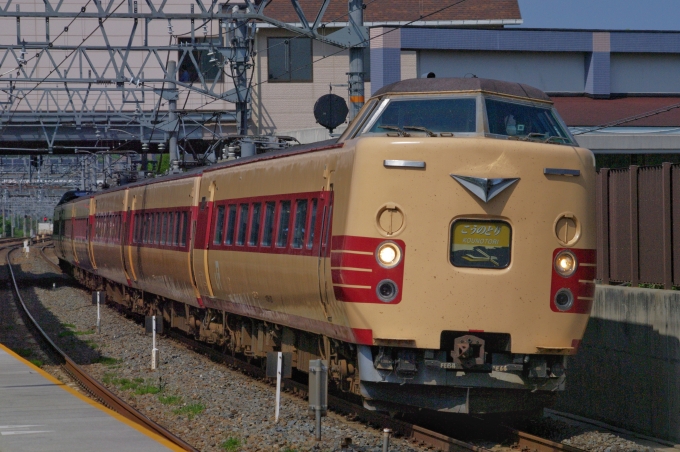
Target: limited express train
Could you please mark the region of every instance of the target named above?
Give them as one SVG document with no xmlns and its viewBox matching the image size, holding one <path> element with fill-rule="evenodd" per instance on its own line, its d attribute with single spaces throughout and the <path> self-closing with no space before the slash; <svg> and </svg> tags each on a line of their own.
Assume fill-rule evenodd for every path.
<svg viewBox="0 0 680 452">
<path fill-rule="evenodd" d="M 365 406 L 391 412 L 422 408 L 449 412 L 482 413 L 528 410 L 548 404 L 557 391 L 564 389 L 566 356 L 576 353 L 588 320 L 595 287 L 595 169 L 593 153 L 578 146 L 545 94 L 526 85 L 475 78 L 406 80 L 382 88 L 367 103 L 339 139 L 232 160 L 177 175 L 155 178 L 65 200 L 55 210 L 55 246 L 62 266 L 88 287 L 107 291 L 107 299 L 142 315 L 159 314 L 167 324 L 223 349 L 260 360 L 273 351 L 291 352 L 293 367 L 306 373 L 311 359 L 328 360 L 331 380 L 340 389 L 363 395 Z"/>
</svg>

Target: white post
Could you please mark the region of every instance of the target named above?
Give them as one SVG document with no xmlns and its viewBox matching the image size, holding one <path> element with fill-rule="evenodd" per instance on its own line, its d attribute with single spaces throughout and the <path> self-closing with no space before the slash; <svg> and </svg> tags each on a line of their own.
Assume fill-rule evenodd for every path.
<svg viewBox="0 0 680 452">
<path fill-rule="evenodd" d="M 98 334 L 101 334 L 101 326 L 100 307 L 100 291 L 97 291 L 97 323 L 96 321 L 97 330 Z"/>
<path fill-rule="evenodd" d="M 154 371 L 157 367 L 157 359 L 156 336 L 156 315 L 152 316 L 152 365 L 151 367 Z"/>
<path fill-rule="evenodd" d="M 282 352 L 277 352 L 277 376 L 276 397 L 275 418 L 275 422 L 278 423 L 280 410 L 281 387 L 282 367 L 282 361 L 283 356 Z"/>
</svg>

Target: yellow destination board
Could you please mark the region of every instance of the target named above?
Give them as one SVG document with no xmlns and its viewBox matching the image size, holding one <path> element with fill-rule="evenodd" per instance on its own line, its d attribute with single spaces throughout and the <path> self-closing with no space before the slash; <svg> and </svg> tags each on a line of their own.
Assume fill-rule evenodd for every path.
<svg viewBox="0 0 680 452">
<path fill-rule="evenodd" d="M 510 260 L 511 229 L 509 224 L 499 221 L 484 221 L 460 220 L 453 223 L 451 230 L 451 242 L 450 257 L 452 264 L 456 266 L 482 268 L 493 268 L 498 269 L 508 267 Z"/>
</svg>

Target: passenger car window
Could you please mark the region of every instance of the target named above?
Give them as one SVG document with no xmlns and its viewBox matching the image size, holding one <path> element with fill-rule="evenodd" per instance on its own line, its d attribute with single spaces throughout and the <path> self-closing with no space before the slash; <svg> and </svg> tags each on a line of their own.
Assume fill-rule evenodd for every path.
<svg viewBox="0 0 680 452">
<path fill-rule="evenodd" d="M 392 132 L 421 133 L 428 131 L 432 133 L 474 133 L 476 129 L 476 98 L 463 98 L 391 99 L 386 107 L 376 109 L 377 118 L 372 118 L 363 133 L 371 133 L 384 134 Z"/>
<path fill-rule="evenodd" d="M 236 205 L 229 205 L 228 209 L 227 232 L 225 240 L 225 245 L 233 245 L 234 241 L 235 228 L 236 222 Z"/>
<path fill-rule="evenodd" d="M 318 201 L 315 197 L 313 200 L 312 198 L 311 212 L 309 224 L 308 229 L 309 231 L 307 245 L 307 249 L 312 249 L 313 247 L 314 235 L 314 231 L 316 223 L 316 219 L 317 205 Z"/>
<path fill-rule="evenodd" d="M 262 246 L 271 246 L 272 242 L 273 230 L 274 222 L 275 202 L 267 202 L 265 206 L 265 215 L 263 233 Z"/>
<path fill-rule="evenodd" d="M 298 249 L 302 248 L 304 242 L 305 230 L 305 224 L 307 217 L 307 203 L 309 202 L 306 199 L 302 200 L 297 200 L 296 203 L 294 231 L 292 243 L 292 247 Z"/>
<path fill-rule="evenodd" d="M 241 246 L 245 244 L 247 229 L 248 222 L 248 218 L 249 204 L 240 204 L 239 223 L 239 228 L 238 232 L 237 245 Z"/>
<path fill-rule="evenodd" d="M 214 239 L 213 243 L 217 245 L 222 244 L 224 226 L 225 206 L 219 206 L 217 212 L 217 218 L 215 232 Z"/>
<path fill-rule="evenodd" d="M 486 98 L 485 103 L 490 134 L 500 135 L 522 139 L 544 141 L 560 144 L 574 144 L 572 139 L 563 127 L 551 108 L 540 107 L 516 102 L 512 102 Z"/>
<path fill-rule="evenodd" d="M 255 246 L 258 244 L 260 227 L 260 223 L 261 203 L 254 203 L 253 206 L 251 222 L 251 230 L 249 239 L 248 244 L 250 246 Z"/>
<path fill-rule="evenodd" d="M 287 245 L 290 219 L 290 215 L 291 201 L 281 201 L 280 206 L 278 232 L 276 244 L 277 247 L 284 247 Z"/>
</svg>

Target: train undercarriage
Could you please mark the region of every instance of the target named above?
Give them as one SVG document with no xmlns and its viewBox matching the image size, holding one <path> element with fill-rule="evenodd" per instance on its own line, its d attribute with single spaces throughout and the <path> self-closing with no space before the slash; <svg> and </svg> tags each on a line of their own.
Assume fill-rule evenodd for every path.
<svg viewBox="0 0 680 452">
<path fill-rule="evenodd" d="M 126 312 L 143 316 L 161 315 L 165 325 L 233 355 L 239 354 L 249 361 L 266 365 L 267 353 L 278 351 L 291 353 L 292 368 L 303 373 L 308 373 L 310 360 L 322 359 L 329 363 L 329 381 L 334 389 L 363 397 L 365 408 L 390 413 L 408 413 L 424 409 L 452 413 L 491 413 L 534 412 L 554 403 L 558 391 L 564 388 L 564 356 L 548 355 L 514 355 L 507 353 L 492 353 L 505 347 L 503 338 L 486 338 L 487 352 L 474 343 L 481 338 L 474 336 L 448 337 L 443 333 L 443 341 L 452 343 L 444 350 L 426 350 L 397 347 L 362 346 L 256 319 L 213 309 L 202 309 L 122 285 L 60 261 L 62 268 L 88 289 L 105 291 L 107 303 Z M 464 382 L 454 380 L 462 375 L 466 378 Z M 451 359 L 454 353 L 458 349 L 459 357 Z M 364 371 L 360 379 L 359 368 Z"/>
</svg>

